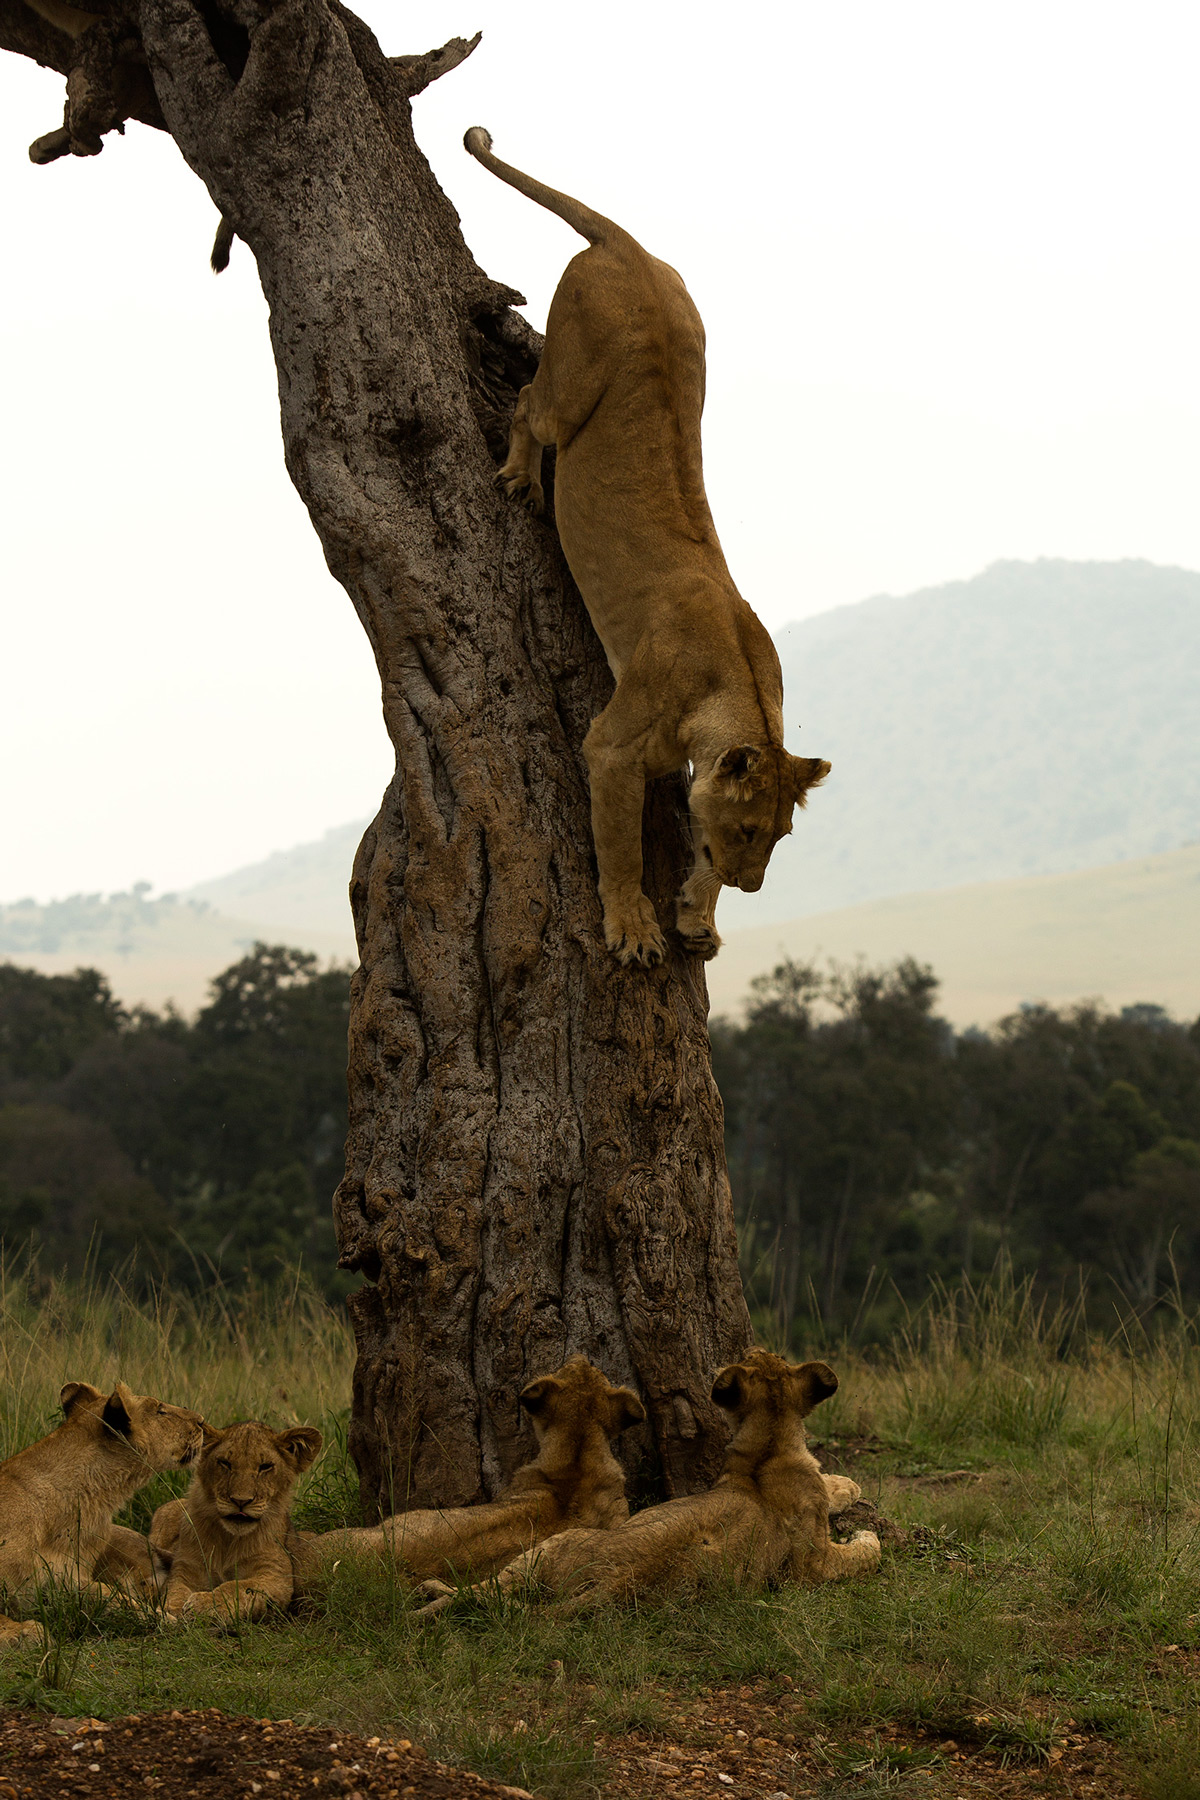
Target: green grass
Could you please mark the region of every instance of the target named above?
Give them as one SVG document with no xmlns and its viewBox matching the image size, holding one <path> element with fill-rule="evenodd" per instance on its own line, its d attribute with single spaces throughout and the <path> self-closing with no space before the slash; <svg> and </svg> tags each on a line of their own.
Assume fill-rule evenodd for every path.
<svg viewBox="0 0 1200 1800">
<path fill-rule="evenodd" d="M 1192 1722 L 1200 1646 L 1200 1361 L 1194 1330 L 1182 1316 L 1152 1338 L 1121 1325 L 1106 1339 L 1084 1336 L 1071 1312 L 1038 1313 L 1027 1294 L 1001 1283 L 982 1292 L 938 1296 L 886 1355 L 834 1354 L 843 1387 L 810 1421 L 832 1463 L 842 1445 L 872 1446 L 852 1463 L 855 1476 L 886 1515 L 919 1532 L 869 1581 L 760 1594 L 717 1588 L 700 1605 L 664 1600 L 580 1620 L 488 1595 L 429 1626 L 418 1622 L 402 1586 L 346 1563 L 321 1605 L 228 1635 L 164 1630 L 152 1613 L 91 1606 L 61 1592 L 43 1601 L 55 1648 L 12 1652 L 0 1665 L 0 1694 L 76 1715 L 204 1706 L 416 1739 L 433 1753 L 549 1797 L 616 1793 L 596 1738 L 705 1742 L 696 1708 L 701 1695 L 749 1684 L 761 1705 L 823 1759 L 828 1791 L 842 1796 L 937 1791 L 940 1737 L 981 1748 L 1012 1768 L 1044 1766 L 1073 1733 L 1101 1734 L 1147 1800 L 1200 1800 L 1200 1735 Z M 142 1307 L 117 1292 L 53 1288 L 39 1297 L 12 1283 L 0 1289 L 6 1379 L 0 1425 L 4 1455 L 48 1428 L 63 1379 L 116 1380 L 198 1407 L 219 1422 L 245 1415 L 320 1423 L 328 1447 L 298 1494 L 298 1522 L 323 1527 L 354 1516 L 356 1486 L 345 1448 L 351 1348 L 343 1323 L 300 1287 L 236 1304 L 226 1295 Z M 929 1475 L 964 1470 L 980 1476 L 939 1485 Z M 151 1493 L 136 1506 L 136 1523 L 148 1518 Z"/>
</svg>

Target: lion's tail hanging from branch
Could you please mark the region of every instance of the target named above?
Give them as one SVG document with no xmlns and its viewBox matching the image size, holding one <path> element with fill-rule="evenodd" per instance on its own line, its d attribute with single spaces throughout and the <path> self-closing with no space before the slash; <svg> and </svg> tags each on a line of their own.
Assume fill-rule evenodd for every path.
<svg viewBox="0 0 1200 1800">
<path fill-rule="evenodd" d="M 210 262 L 213 272 L 218 274 L 224 271 L 229 263 L 232 244 L 236 234 L 232 223 L 222 214 L 215 236 L 211 252 Z"/>
<path fill-rule="evenodd" d="M 574 199 L 549 187 L 497 158 L 491 151 L 492 139 L 490 133 L 483 127 L 475 126 L 466 131 L 463 143 L 468 152 L 496 176 L 532 200 L 556 214 L 593 245 L 605 245 L 620 240 L 629 241 L 629 234 L 613 222 Z"/>
</svg>

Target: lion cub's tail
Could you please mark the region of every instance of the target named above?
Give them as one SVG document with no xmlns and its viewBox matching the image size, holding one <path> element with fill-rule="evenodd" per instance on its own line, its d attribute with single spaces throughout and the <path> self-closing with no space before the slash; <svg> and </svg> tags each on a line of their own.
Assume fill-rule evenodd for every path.
<svg viewBox="0 0 1200 1800">
<path fill-rule="evenodd" d="M 467 130 L 464 137 L 464 148 L 491 172 L 529 198 L 556 214 L 593 245 L 609 243 L 618 239 L 630 242 L 629 235 L 613 222 L 568 196 L 556 191 L 492 155 L 492 137 L 485 128 L 477 126 Z"/>
</svg>

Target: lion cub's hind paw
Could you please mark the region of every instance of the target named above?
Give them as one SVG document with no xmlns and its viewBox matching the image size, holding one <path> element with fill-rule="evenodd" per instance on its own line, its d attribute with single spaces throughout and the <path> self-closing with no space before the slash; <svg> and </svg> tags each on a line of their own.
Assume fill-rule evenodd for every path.
<svg viewBox="0 0 1200 1800">
<path fill-rule="evenodd" d="M 430 1619 L 439 1615 L 451 1606 L 459 1590 L 435 1578 L 421 1581 L 414 1590 L 414 1598 L 423 1603 L 417 1608 L 414 1616 L 423 1619 Z"/>
<path fill-rule="evenodd" d="M 715 928 L 704 922 L 685 921 L 681 919 L 677 921 L 677 931 L 684 949 L 688 954 L 697 956 L 707 961 L 715 957 L 721 946 L 722 941 Z"/>
<path fill-rule="evenodd" d="M 418 1583 L 413 1590 L 414 1598 L 424 1601 L 431 1601 L 439 1598 L 452 1597 L 458 1592 L 456 1588 L 436 1578 L 428 1578 Z"/>
<path fill-rule="evenodd" d="M 497 472 L 496 481 L 510 499 L 519 499 L 526 509 L 537 517 L 543 513 L 545 505 L 544 491 L 540 482 L 533 480 L 525 470 L 510 470 L 507 465 Z"/>
</svg>

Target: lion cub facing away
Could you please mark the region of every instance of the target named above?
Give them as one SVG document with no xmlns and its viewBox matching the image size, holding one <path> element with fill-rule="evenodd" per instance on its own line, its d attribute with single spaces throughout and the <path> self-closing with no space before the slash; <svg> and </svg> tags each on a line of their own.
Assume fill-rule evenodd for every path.
<svg viewBox="0 0 1200 1800">
<path fill-rule="evenodd" d="M 205 1446 L 187 1495 L 158 1507 L 151 1524 L 150 1547 L 167 1571 L 166 1608 L 168 1616 L 187 1621 L 206 1616 L 221 1624 L 259 1619 L 271 1603 L 286 1609 L 293 1597 L 293 1554 L 299 1537 L 289 1519 L 289 1504 L 298 1476 L 313 1464 L 322 1446 L 322 1433 L 311 1427 L 293 1427 L 277 1433 L 259 1422 L 240 1422 L 221 1430 L 205 1428 Z"/>
<path fill-rule="evenodd" d="M 107 1594 L 117 1587 L 136 1590 L 151 1585 L 151 1563 L 142 1537 L 112 1523 L 113 1514 L 157 1472 L 189 1465 L 200 1451 L 204 1427 L 199 1414 L 135 1394 L 122 1382 L 109 1395 L 86 1382 L 69 1382 L 60 1391 L 65 1420 L 54 1432 L 0 1464 L 0 1583 L 10 1602 L 27 1603 L 39 1581 L 69 1582 Z M 42 1635 L 37 1623 L 0 1617 L 0 1645 Z"/>
<path fill-rule="evenodd" d="M 532 1423 L 537 1445 L 536 1457 L 518 1470 L 498 1500 L 461 1508 L 416 1509 L 393 1516 L 376 1527 L 347 1529 L 315 1536 L 304 1535 L 297 1570 L 297 1592 L 310 1592 L 327 1581 L 334 1562 L 346 1554 L 384 1560 L 409 1579 L 449 1575 L 485 1576 L 501 1568 L 517 1554 L 570 1527 L 591 1527 L 601 1533 L 628 1517 L 623 1472 L 612 1453 L 609 1440 L 646 1417 L 642 1403 L 630 1388 L 613 1386 L 583 1355 L 575 1355 L 555 1372 L 530 1381 L 518 1397 Z"/>
<path fill-rule="evenodd" d="M 646 780 L 692 767 L 689 805 L 695 862 L 676 902 L 676 926 L 686 949 L 708 957 L 718 949 L 714 912 L 722 884 L 757 892 L 775 844 L 792 829 L 793 808 L 830 773 L 828 761 L 791 756 L 783 747 L 782 677 L 772 639 L 732 582 L 708 507 L 702 478 L 701 423 L 705 378 L 705 341 L 702 323 L 679 275 L 611 221 L 494 157 L 487 131 L 475 126 L 465 134 L 466 149 L 497 177 L 562 218 L 590 244 L 569 263 L 550 306 L 544 351 L 534 380 L 518 396 L 501 483 L 541 511 L 541 450 L 556 445 L 555 516 L 564 552 L 616 680 L 616 690 L 584 740 L 606 943 L 623 963 L 657 964 L 666 949 L 652 903 L 643 891 L 642 816 Z"/>
<path fill-rule="evenodd" d="M 607 1533 L 572 1530 L 512 1562 L 497 1578 L 504 1591 L 524 1582 L 565 1598 L 565 1612 L 581 1611 L 603 1601 L 636 1599 L 656 1590 L 693 1591 L 713 1577 L 732 1577 L 750 1586 L 778 1579 L 814 1583 L 873 1571 L 880 1562 L 880 1543 L 874 1532 L 860 1531 L 845 1545 L 831 1540 L 829 1513 L 847 1510 L 860 1496 L 859 1487 L 845 1477 L 823 1476 L 806 1445 L 803 1417 L 837 1389 L 837 1377 L 822 1361 L 793 1366 L 766 1350 L 750 1350 L 745 1359 L 722 1370 L 714 1380 L 713 1400 L 733 1413 L 735 1427 L 722 1474 L 712 1490 L 646 1509 Z M 424 1611 L 432 1616 L 450 1603 L 454 1590 L 429 1581 L 423 1591 L 437 1597 Z"/>
</svg>

